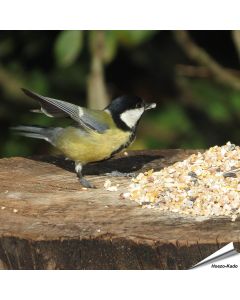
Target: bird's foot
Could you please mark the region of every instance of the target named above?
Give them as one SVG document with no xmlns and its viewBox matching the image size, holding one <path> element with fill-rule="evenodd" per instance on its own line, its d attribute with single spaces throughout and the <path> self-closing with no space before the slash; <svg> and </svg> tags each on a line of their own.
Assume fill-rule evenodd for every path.
<svg viewBox="0 0 240 300">
<path fill-rule="evenodd" d="M 136 176 L 136 174 L 134 173 L 130 173 L 115 171 L 113 171 L 111 172 L 103 174 L 106 176 L 115 177 L 129 177 L 131 178 Z"/>
<path fill-rule="evenodd" d="M 95 186 L 85 179 L 82 174 L 82 164 L 78 162 L 75 162 L 75 170 L 77 174 L 77 176 L 79 179 L 79 180 L 83 187 L 88 188 L 96 188 L 96 186 Z"/>
<path fill-rule="evenodd" d="M 83 187 L 88 188 L 96 188 L 96 186 L 91 183 L 83 177 L 79 178 L 79 180 L 80 184 L 81 183 Z"/>
</svg>

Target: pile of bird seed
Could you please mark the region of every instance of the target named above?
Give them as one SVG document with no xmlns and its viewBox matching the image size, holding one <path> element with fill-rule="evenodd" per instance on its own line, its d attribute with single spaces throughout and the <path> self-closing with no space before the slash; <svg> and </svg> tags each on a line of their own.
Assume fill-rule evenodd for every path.
<svg viewBox="0 0 240 300">
<path fill-rule="evenodd" d="M 216 216 L 229 216 L 234 222 L 240 213 L 240 147 L 229 142 L 221 147 L 215 146 L 203 153 L 193 154 L 183 161 L 178 162 L 157 172 L 151 170 L 147 172 L 139 174 L 136 178 L 132 179 L 132 183 L 129 188 L 129 192 L 123 194 L 123 198 L 129 198 L 148 208 L 156 208 L 162 211 L 168 211 L 195 216 L 203 216 L 207 217 Z"/>
</svg>

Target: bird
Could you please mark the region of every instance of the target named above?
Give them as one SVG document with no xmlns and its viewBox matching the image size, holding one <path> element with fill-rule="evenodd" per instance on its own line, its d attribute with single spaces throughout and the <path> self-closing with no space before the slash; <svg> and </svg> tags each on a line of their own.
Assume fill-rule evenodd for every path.
<svg viewBox="0 0 240 300">
<path fill-rule="evenodd" d="M 96 110 L 83 107 L 61 100 L 46 97 L 27 89 L 21 88 L 26 95 L 39 102 L 41 108 L 33 111 L 42 113 L 49 117 L 64 118 L 71 118 L 73 122 L 70 126 L 64 127 L 53 127 L 25 126 L 23 125 L 12 127 L 17 134 L 32 138 L 42 139 L 48 142 L 58 149 L 66 158 L 75 162 L 75 171 L 82 186 L 86 188 L 97 188 L 84 177 L 82 171 L 84 166 L 90 163 L 97 162 L 109 159 L 117 153 L 127 148 L 134 140 L 136 136 L 136 130 L 142 116 L 145 111 L 156 107 L 156 103 L 146 103 L 142 98 L 137 96 L 125 95 L 115 98 L 107 107 L 102 110 Z"/>
</svg>

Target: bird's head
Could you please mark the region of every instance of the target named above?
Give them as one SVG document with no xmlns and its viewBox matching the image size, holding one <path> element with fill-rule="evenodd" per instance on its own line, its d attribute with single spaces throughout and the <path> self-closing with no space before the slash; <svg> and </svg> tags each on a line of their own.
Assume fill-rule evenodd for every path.
<svg viewBox="0 0 240 300">
<path fill-rule="evenodd" d="M 105 110 L 108 110 L 111 114 L 114 120 L 118 127 L 122 128 L 124 130 L 131 130 L 135 128 L 139 121 L 142 115 L 146 110 L 151 109 L 156 107 L 156 103 L 146 103 L 142 98 L 135 96 L 122 96 L 113 100 L 108 106 Z"/>
</svg>

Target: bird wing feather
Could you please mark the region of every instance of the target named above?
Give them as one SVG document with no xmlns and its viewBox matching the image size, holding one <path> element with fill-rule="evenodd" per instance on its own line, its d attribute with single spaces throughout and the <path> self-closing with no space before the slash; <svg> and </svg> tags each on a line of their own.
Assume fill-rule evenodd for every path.
<svg viewBox="0 0 240 300">
<path fill-rule="evenodd" d="M 41 103 L 41 112 L 50 117 L 69 117 L 78 123 L 82 127 L 86 130 L 92 130 L 97 132 L 102 133 L 109 128 L 109 123 L 103 121 L 102 113 L 106 113 L 105 111 L 101 111 L 93 110 L 81 107 L 74 104 L 59 100 L 43 96 L 31 91 L 26 89 L 22 89 L 25 94 Z"/>
</svg>

